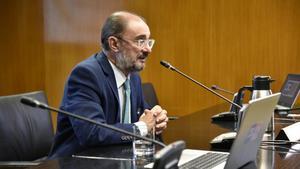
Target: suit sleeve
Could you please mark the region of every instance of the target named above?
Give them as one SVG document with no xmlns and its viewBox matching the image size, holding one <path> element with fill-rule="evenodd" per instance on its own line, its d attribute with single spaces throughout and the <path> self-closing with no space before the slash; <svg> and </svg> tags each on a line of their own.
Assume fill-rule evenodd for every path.
<svg viewBox="0 0 300 169">
<path fill-rule="evenodd" d="M 104 78 L 98 79 L 105 76 L 100 74 L 98 74 L 86 67 L 78 66 L 73 70 L 67 83 L 67 87 L 65 93 L 65 97 L 62 105 L 62 109 L 73 113 L 79 115 L 89 118 L 102 123 L 107 123 L 107 111 L 105 114 L 103 104 L 105 101 L 107 104 L 107 99 L 114 99 L 109 97 L 104 90 L 107 90 L 104 85 L 107 83 Z M 124 135 L 120 133 L 94 125 L 84 121 L 76 119 L 70 117 L 69 120 L 80 145 L 85 146 L 92 146 L 110 144 L 114 144 L 126 142 L 130 141 L 130 137 Z M 132 132 L 132 128 L 133 124 L 128 124 L 114 123 L 113 126 Z M 118 109 L 118 103 L 119 102 L 115 101 L 116 105 L 109 105 L 111 108 L 111 113 L 116 113 Z"/>
</svg>

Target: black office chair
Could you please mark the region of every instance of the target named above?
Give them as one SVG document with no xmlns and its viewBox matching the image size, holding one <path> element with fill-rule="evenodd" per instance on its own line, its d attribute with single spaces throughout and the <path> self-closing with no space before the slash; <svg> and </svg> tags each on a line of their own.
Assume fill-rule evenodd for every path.
<svg viewBox="0 0 300 169">
<path fill-rule="evenodd" d="M 1 96 L 0 99 L 0 161 L 1 163 L 9 161 L 37 161 L 47 157 L 50 150 L 54 134 L 53 131 L 52 122 L 50 112 L 45 110 L 34 108 L 24 105 L 20 103 L 20 99 L 22 96 L 26 96 L 34 98 L 43 102 L 47 102 L 46 95 L 41 91 L 36 92 L 15 95 L 7 96 Z"/>
<path fill-rule="evenodd" d="M 142 83 L 142 88 L 144 96 L 145 101 L 149 104 L 150 107 L 154 107 L 154 106 L 159 104 L 155 90 L 152 84 L 153 83 L 146 82 L 148 83 Z"/>
</svg>

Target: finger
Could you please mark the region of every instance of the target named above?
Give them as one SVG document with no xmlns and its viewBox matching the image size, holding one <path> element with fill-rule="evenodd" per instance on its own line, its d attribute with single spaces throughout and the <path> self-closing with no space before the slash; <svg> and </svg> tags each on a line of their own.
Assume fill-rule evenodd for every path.
<svg viewBox="0 0 300 169">
<path fill-rule="evenodd" d="M 169 119 L 168 116 L 165 120 L 166 124 L 169 120 Z"/>
<path fill-rule="evenodd" d="M 168 120 L 167 113 L 164 109 L 156 119 L 156 122 L 159 123 L 165 121 L 167 122 Z"/>
<path fill-rule="evenodd" d="M 169 120 L 169 119 L 166 115 L 165 118 L 161 119 L 160 122 L 155 122 L 158 124 L 163 122 L 167 123 Z"/>
<path fill-rule="evenodd" d="M 154 113 L 155 116 L 158 116 L 162 110 L 162 108 L 158 105 L 157 105 L 155 106 L 150 110 Z"/>
<path fill-rule="evenodd" d="M 155 117 L 155 116 L 153 112 L 147 109 L 146 109 L 144 114 L 148 117 L 151 118 L 153 118 L 155 122 Z"/>
<path fill-rule="evenodd" d="M 164 122 L 167 117 L 166 115 L 162 115 L 156 118 L 156 123 L 159 123 Z"/>
<path fill-rule="evenodd" d="M 150 110 L 157 111 L 162 111 L 162 110 L 161 106 L 157 105 L 156 105 Z"/>
<path fill-rule="evenodd" d="M 167 115 L 167 111 L 163 109 L 162 109 L 160 113 L 159 111 L 159 115 Z"/>
<path fill-rule="evenodd" d="M 167 125 L 167 123 L 165 122 L 163 122 L 159 124 L 155 124 L 157 125 L 155 126 L 157 130 L 159 130 L 164 129 Z"/>
<path fill-rule="evenodd" d="M 167 115 L 167 111 L 163 109 L 162 112 Z"/>
<path fill-rule="evenodd" d="M 156 132 L 154 133 L 158 134 L 162 133 L 163 130 L 167 128 L 167 125 L 164 126 L 160 128 L 156 128 L 155 130 Z"/>
<path fill-rule="evenodd" d="M 151 112 L 149 109 L 145 109 L 144 112 L 144 114 L 147 114 Z"/>
</svg>

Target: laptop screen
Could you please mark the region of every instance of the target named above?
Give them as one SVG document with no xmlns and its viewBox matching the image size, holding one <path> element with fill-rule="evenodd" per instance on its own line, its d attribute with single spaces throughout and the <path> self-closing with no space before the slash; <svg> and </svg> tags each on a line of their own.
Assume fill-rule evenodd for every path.
<svg viewBox="0 0 300 169">
<path fill-rule="evenodd" d="M 278 105 L 285 107 L 291 108 L 296 100 L 297 97 L 299 93 L 300 85 L 300 74 L 288 74 L 288 75 L 281 89 L 281 96 L 279 100 Z"/>
</svg>

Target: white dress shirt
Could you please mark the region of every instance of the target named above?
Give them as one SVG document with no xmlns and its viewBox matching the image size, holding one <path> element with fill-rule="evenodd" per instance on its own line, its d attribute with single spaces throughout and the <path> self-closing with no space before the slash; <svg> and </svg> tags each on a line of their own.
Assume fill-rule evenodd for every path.
<svg viewBox="0 0 300 169">
<path fill-rule="evenodd" d="M 128 77 L 129 80 L 130 78 L 130 73 L 127 78 L 124 73 L 119 69 L 109 60 L 110 65 L 111 65 L 115 76 L 117 88 L 118 88 L 119 101 L 120 111 L 120 123 L 122 123 L 122 113 L 124 108 L 124 104 L 125 92 L 123 85 Z M 148 132 L 146 123 L 142 121 L 139 121 L 134 123 L 139 129 L 141 133 L 142 136 L 145 136 Z M 131 123 L 131 114 L 129 114 L 129 123 Z M 130 110 L 129 113 L 131 112 Z M 130 105 L 129 107 L 131 107 Z M 131 108 L 130 109 L 131 111 Z"/>
</svg>

